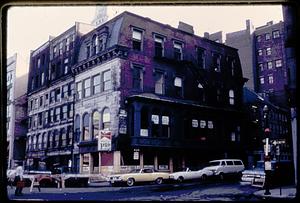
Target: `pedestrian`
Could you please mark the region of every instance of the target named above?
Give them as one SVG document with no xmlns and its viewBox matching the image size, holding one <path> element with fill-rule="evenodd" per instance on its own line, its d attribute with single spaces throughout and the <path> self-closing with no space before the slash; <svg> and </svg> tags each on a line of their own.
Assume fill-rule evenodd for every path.
<svg viewBox="0 0 300 203">
<path fill-rule="evenodd" d="M 17 196 L 19 196 L 23 194 L 22 192 L 23 186 L 24 188 L 23 175 L 23 168 L 22 166 L 18 166 L 16 169 L 16 174 L 15 179 L 14 181 L 16 185 L 15 194 Z"/>
</svg>

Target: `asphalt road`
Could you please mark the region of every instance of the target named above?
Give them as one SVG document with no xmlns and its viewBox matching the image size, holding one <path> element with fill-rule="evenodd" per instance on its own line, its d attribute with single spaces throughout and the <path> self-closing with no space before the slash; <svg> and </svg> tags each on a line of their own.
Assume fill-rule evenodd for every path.
<svg viewBox="0 0 300 203">
<path fill-rule="evenodd" d="M 178 184 L 176 183 L 166 183 L 161 185 L 151 184 L 140 185 L 131 187 L 114 187 L 104 184 L 102 186 L 82 188 L 67 188 L 63 189 L 53 188 L 42 188 L 40 193 L 36 187 L 31 194 L 28 187 L 23 189 L 24 196 L 14 196 L 14 189 L 8 187 L 8 198 L 16 200 L 27 200 L 31 201 L 38 200 L 42 201 L 63 200 L 88 200 L 121 201 L 145 201 L 149 200 L 172 201 L 181 201 L 179 200 L 188 201 L 195 200 L 235 201 L 254 201 L 259 199 L 252 194 L 260 188 L 255 188 L 248 185 L 242 185 L 237 181 L 227 181 L 221 182 L 212 181 L 208 182 L 190 182 Z"/>
</svg>

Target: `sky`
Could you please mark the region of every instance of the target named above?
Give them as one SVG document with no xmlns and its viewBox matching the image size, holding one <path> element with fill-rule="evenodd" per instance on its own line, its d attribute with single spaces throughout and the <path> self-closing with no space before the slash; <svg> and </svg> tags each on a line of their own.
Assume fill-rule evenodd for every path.
<svg viewBox="0 0 300 203">
<path fill-rule="evenodd" d="M 239 5 L 205 6 L 201 5 L 187 6 L 182 6 L 108 6 L 108 15 L 110 19 L 126 10 L 162 23 L 171 25 L 173 27 L 177 27 L 179 21 L 193 25 L 195 34 L 201 36 L 206 32 L 212 33 L 220 31 L 223 31 L 223 35 L 230 32 L 241 30 L 246 28 L 246 20 L 250 19 L 255 28 L 264 25 L 270 21 L 276 23 L 282 20 L 282 9 L 281 5 L 249 5 L 243 6 Z M 48 6 L 40 7 L 42 6 L 26 7 L 14 6 L 8 9 L 7 24 L 7 56 L 9 57 L 16 53 L 18 58 L 16 76 L 18 77 L 27 73 L 29 65 L 30 50 L 34 50 L 40 46 L 48 40 L 50 35 L 57 36 L 72 26 L 77 22 L 90 23 L 94 17 L 95 13 L 95 6 L 62 6 L 58 7 Z"/>
</svg>

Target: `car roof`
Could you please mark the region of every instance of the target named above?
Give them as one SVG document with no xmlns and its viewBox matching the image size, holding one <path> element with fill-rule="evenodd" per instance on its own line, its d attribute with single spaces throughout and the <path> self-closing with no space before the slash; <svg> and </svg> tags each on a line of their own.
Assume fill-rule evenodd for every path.
<svg viewBox="0 0 300 203">
<path fill-rule="evenodd" d="M 224 161 L 243 161 L 239 159 L 220 159 L 218 160 L 213 160 L 208 162 Z"/>
</svg>

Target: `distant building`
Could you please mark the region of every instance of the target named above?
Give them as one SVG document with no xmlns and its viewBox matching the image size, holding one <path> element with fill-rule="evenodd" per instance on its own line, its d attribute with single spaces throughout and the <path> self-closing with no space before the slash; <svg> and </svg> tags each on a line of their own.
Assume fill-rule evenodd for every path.
<svg viewBox="0 0 300 203">
<path fill-rule="evenodd" d="M 251 169 L 251 166 L 255 165 L 258 160 L 264 160 L 263 138 L 265 139 L 264 129 L 266 128 L 263 110 L 264 106 L 267 105 L 269 109 L 268 117 L 268 121 L 270 130 L 270 142 L 278 140 L 283 140 L 287 143 L 281 145 L 281 149 L 280 160 L 292 161 L 292 141 L 290 121 L 290 115 L 288 110 L 277 106 L 273 104 L 266 100 L 258 94 L 246 87 L 244 87 L 244 103 L 245 107 L 248 117 L 248 127 L 247 136 L 248 140 L 245 149 L 248 154 L 248 165 Z M 278 160 L 279 158 L 275 152 L 275 146 L 271 144 L 272 148 L 271 152 L 272 158 Z"/>
<path fill-rule="evenodd" d="M 256 58 L 257 85 L 255 90 L 263 96 L 268 98 L 271 102 L 280 106 L 287 108 L 288 97 L 287 92 L 285 88 L 287 84 L 287 69 L 285 53 L 284 40 L 284 23 L 280 22 L 275 24 L 271 21 L 266 24 L 266 25 L 256 28 L 254 33 L 255 37 L 255 50 L 254 50 Z"/>
<path fill-rule="evenodd" d="M 81 36 L 93 29 L 95 27 L 90 25 L 76 22 L 75 25 L 56 37 L 52 37 L 45 43 L 37 49 L 31 52 L 30 59 L 30 66 L 28 78 L 28 128 L 26 148 L 26 169 L 51 169 L 56 166 L 64 165 L 68 166 L 72 159 L 73 147 L 73 118 L 74 108 L 73 104 L 74 98 L 74 78 L 72 77 L 71 68 L 77 60 L 78 54 L 78 46 Z"/>
<path fill-rule="evenodd" d="M 243 72 L 243 76 L 249 80 L 245 83 L 245 87 L 247 87 L 252 90 L 255 90 L 256 80 L 256 70 L 254 48 L 253 38 L 253 34 L 254 28 L 250 20 L 246 20 L 246 29 L 226 34 L 226 39 L 225 43 L 226 45 L 234 47 L 238 49 L 238 51 L 241 62 Z"/>
<path fill-rule="evenodd" d="M 15 54 L 11 57 L 7 58 L 7 65 L 6 63 L 7 71 L 7 78 L 6 82 L 7 86 L 7 104 L 6 109 L 7 121 L 6 125 L 7 135 L 7 144 L 8 164 L 8 168 L 12 168 L 14 167 L 13 156 L 14 136 L 15 120 L 15 104 L 14 106 L 15 100 L 15 94 L 16 76 L 17 58 L 17 54 Z"/>
</svg>

